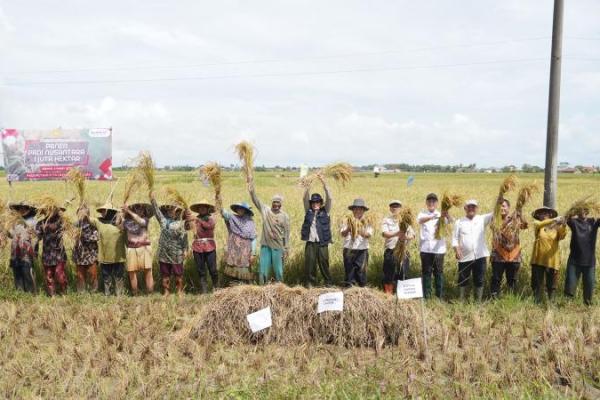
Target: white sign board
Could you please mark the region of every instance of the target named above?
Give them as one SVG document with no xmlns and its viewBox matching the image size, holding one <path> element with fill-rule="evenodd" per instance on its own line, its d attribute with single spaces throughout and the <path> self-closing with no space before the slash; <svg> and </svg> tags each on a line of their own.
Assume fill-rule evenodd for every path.
<svg viewBox="0 0 600 400">
<path fill-rule="evenodd" d="M 300 178 L 303 178 L 308 175 L 308 173 L 309 169 L 307 165 L 303 164 L 300 167 Z"/>
<path fill-rule="evenodd" d="M 247 319 L 250 326 L 251 331 L 254 333 L 270 327 L 272 326 L 272 316 L 270 307 L 268 307 L 247 315 Z"/>
<path fill-rule="evenodd" d="M 405 299 L 422 298 L 423 294 L 422 283 L 421 278 L 415 278 L 402 281 L 397 281 L 397 295 L 399 299 Z"/>
<path fill-rule="evenodd" d="M 343 292 L 340 291 L 336 292 L 332 292 L 323 294 L 319 296 L 318 303 L 317 313 L 321 313 L 327 311 L 343 311 L 344 300 L 344 296 Z"/>
</svg>

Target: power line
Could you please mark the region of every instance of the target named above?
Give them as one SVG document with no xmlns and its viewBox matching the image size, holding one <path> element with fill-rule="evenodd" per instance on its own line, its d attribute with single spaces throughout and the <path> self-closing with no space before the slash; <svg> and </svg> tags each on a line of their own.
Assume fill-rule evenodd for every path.
<svg viewBox="0 0 600 400">
<path fill-rule="evenodd" d="M 84 80 L 42 81 L 8 81 L 2 86 L 27 86 L 87 84 L 118 84 L 141 83 L 164 82 L 189 81 L 214 80 L 244 78 L 282 77 L 295 76 L 305 76 L 328 75 L 351 73 L 370 72 L 379 72 L 403 70 L 450 68 L 469 66 L 475 66 L 501 64 L 528 63 L 546 61 L 547 58 L 530 58 L 526 59 L 498 60 L 477 62 L 446 64 L 400 66 L 382 67 L 360 68 L 338 70 L 322 71 L 307 71 L 272 73 L 246 74 L 216 75 L 209 76 L 175 77 L 151 78 L 129 79 Z"/>
<path fill-rule="evenodd" d="M 32 70 L 28 71 L 12 71 L 6 72 L 6 74 L 17 75 L 30 74 L 53 73 L 89 72 L 108 71 L 148 70 L 155 69 L 182 69 L 215 66 L 236 65 L 257 64 L 280 63 L 299 61 L 312 61 L 363 56 L 371 56 L 415 52 L 456 48 L 466 48 L 495 46 L 499 45 L 532 41 L 547 40 L 552 38 L 548 36 L 521 38 L 498 41 L 462 44 L 432 46 L 408 49 L 400 49 L 371 52 L 360 52 L 317 56 L 282 58 L 216 62 L 181 65 L 164 65 L 160 66 L 139 65 L 135 66 L 129 65 L 85 68 L 65 69 Z"/>
</svg>

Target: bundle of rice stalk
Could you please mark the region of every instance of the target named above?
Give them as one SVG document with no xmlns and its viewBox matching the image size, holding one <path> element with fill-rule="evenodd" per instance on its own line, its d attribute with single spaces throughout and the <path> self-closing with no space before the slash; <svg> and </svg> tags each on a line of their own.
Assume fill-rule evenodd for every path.
<svg viewBox="0 0 600 400">
<path fill-rule="evenodd" d="M 24 225 L 25 221 L 21 215 L 21 214 L 13 210 L 9 210 L 4 213 L 3 219 L 3 223 L 2 227 L 4 231 L 9 231 L 13 229 L 17 225 Z"/>
<path fill-rule="evenodd" d="M 517 201 L 515 207 L 517 213 L 521 214 L 523 209 L 527 202 L 529 202 L 533 195 L 539 192 L 539 188 L 538 183 L 534 182 L 527 185 L 522 186 L 519 191 Z"/>
<path fill-rule="evenodd" d="M 506 194 L 511 191 L 516 187 L 518 180 L 517 175 L 512 174 L 506 177 L 500 187 L 498 197 L 496 203 L 494 207 L 492 228 L 498 231 L 502 228 L 502 223 L 501 210 L 502 202 Z"/>
<path fill-rule="evenodd" d="M 61 209 L 57 200 L 50 196 L 46 195 L 46 196 L 41 197 L 37 203 L 37 215 L 42 217 L 47 218 L 53 215 Z"/>
<path fill-rule="evenodd" d="M 458 207 L 462 204 L 464 200 L 462 196 L 458 195 L 449 194 L 448 192 L 444 192 L 442 196 L 441 207 L 442 214 L 446 215 L 452 207 Z M 446 236 L 448 233 L 448 226 L 446 218 L 439 218 L 436 227 L 435 238 L 439 240 Z"/>
<path fill-rule="evenodd" d="M 149 152 L 143 150 L 138 157 L 136 169 L 142 178 L 145 183 L 147 187 L 149 192 L 151 192 L 154 190 L 155 182 L 155 166 L 151 156 Z"/>
<path fill-rule="evenodd" d="M 172 187 L 167 187 L 164 189 L 168 200 L 169 201 L 178 206 L 184 209 L 188 209 L 188 203 L 181 193 L 174 188 Z"/>
<path fill-rule="evenodd" d="M 595 199 L 594 200 L 591 195 L 580 199 L 574 202 L 570 207 L 565 214 L 565 218 L 571 218 L 577 216 L 583 216 L 600 217 L 600 202 Z"/>
<path fill-rule="evenodd" d="M 344 291 L 344 311 L 317 314 L 317 306 L 319 295 L 330 292 L 332 289 L 307 289 L 299 287 L 291 288 L 281 284 L 262 286 L 239 285 L 217 291 L 205 306 L 190 332 L 189 336 L 205 345 L 220 343 L 231 345 L 262 344 L 275 344 L 284 346 L 304 344 L 330 344 L 348 347 L 365 347 L 378 349 L 396 345 L 401 342 L 419 350 L 420 345 L 419 336 L 422 323 L 415 305 L 410 302 L 398 303 L 378 290 L 367 288 L 352 288 Z M 252 334 L 245 316 L 266 307 L 270 307 L 272 314 L 272 327 Z M 434 323 L 432 329 L 436 329 Z"/>
<path fill-rule="evenodd" d="M 138 172 L 139 171 L 134 170 L 129 173 L 126 178 L 124 189 L 124 193 L 123 204 L 128 204 L 128 203 L 132 196 L 142 184 L 142 179 Z"/>
<path fill-rule="evenodd" d="M 211 162 L 206 164 L 200 168 L 200 176 L 202 180 L 210 183 L 214 190 L 216 196 L 220 196 L 222 184 L 221 167 L 215 162 Z"/>
<path fill-rule="evenodd" d="M 85 185 L 86 177 L 83 171 L 78 167 L 73 167 L 67 172 L 66 177 L 67 181 L 74 187 L 79 200 L 80 205 L 85 202 Z"/>
<path fill-rule="evenodd" d="M 406 207 L 406 208 L 403 207 L 400 212 L 398 216 L 399 222 L 399 227 L 400 231 L 406 233 L 410 228 L 414 228 L 415 222 L 415 217 L 413 212 L 410 208 Z M 394 249 L 394 256 L 400 263 L 404 260 L 407 254 L 407 240 L 398 240 Z"/>
<path fill-rule="evenodd" d="M 345 222 L 346 226 L 350 229 L 350 233 L 353 240 L 356 238 L 360 231 L 364 230 L 368 227 L 374 227 L 374 216 L 371 214 L 364 214 L 362 218 L 358 219 L 351 213 L 345 216 Z"/>
<path fill-rule="evenodd" d="M 254 147 L 247 141 L 242 141 L 235 146 L 235 151 L 242 164 L 242 170 L 247 179 L 251 180 L 253 176 L 254 154 Z"/>
<path fill-rule="evenodd" d="M 351 165 L 343 162 L 338 163 L 330 164 L 320 169 L 316 172 L 308 175 L 303 178 L 299 181 L 300 186 L 307 188 L 311 186 L 312 184 L 319 176 L 332 178 L 343 186 L 351 182 L 352 179 L 353 169 Z"/>
</svg>

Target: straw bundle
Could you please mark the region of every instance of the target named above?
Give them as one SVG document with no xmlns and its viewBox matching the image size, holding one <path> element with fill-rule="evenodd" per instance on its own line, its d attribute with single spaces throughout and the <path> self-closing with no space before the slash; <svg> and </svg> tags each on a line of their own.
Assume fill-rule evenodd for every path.
<svg viewBox="0 0 600 400">
<path fill-rule="evenodd" d="M 459 207 L 463 203 L 464 199 L 459 195 L 454 195 L 444 192 L 442 197 L 441 206 L 442 214 L 446 215 L 452 207 Z M 447 235 L 448 231 L 448 226 L 446 218 L 440 217 L 437 224 L 435 234 L 435 238 L 439 240 L 443 237 Z"/>
<path fill-rule="evenodd" d="M 45 218 L 49 217 L 53 215 L 59 211 L 60 207 L 57 200 L 50 196 L 43 196 L 37 203 L 37 215 Z"/>
<path fill-rule="evenodd" d="M 319 176 L 332 178 L 343 186 L 351 182 L 353 172 L 353 168 L 349 163 L 340 162 L 325 166 L 316 172 L 308 175 L 301 179 L 299 185 L 308 189 L 312 184 Z"/>
<path fill-rule="evenodd" d="M 138 172 L 134 170 L 128 174 L 125 182 L 123 204 L 128 204 L 129 201 L 134 192 L 142 185 L 142 181 L 141 177 Z"/>
<path fill-rule="evenodd" d="M 167 187 L 164 189 L 168 200 L 169 201 L 175 205 L 184 209 L 188 209 L 188 203 L 181 193 L 174 188 L 172 187 Z"/>
<path fill-rule="evenodd" d="M 353 240 L 357 237 L 358 233 L 363 230 L 370 226 L 370 227 L 374 227 L 374 217 L 370 214 L 366 214 L 360 219 L 355 218 L 353 214 L 351 213 L 345 216 L 345 222 L 346 226 L 350 229 L 350 233 Z"/>
<path fill-rule="evenodd" d="M 412 226 L 414 229 L 415 222 L 415 218 L 414 214 L 410 208 L 402 208 L 398 216 L 399 222 L 399 227 L 400 231 L 406 233 Z M 400 263 L 404 260 L 407 254 L 407 240 L 398 240 L 394 249 L 394 256 Z"/>
<path fill-rule="evenodd" d="M 414 303 L 408 302 L 397 303 L 393 298 L 373 289 L 365 288 L 352 288 L 344 291 L 344 312 L 334 312 L 316 313 L 319 295 L 332 291 L 328 289 L 307 289 L 299 287 L 291 288 L 281 284 L 262 286 L 241 285 L 217 291 L 203 309 L 195 328 L 191 331 L 190 336 L 206 345 L 221 343 L 232 345 L 257 344 L 297 345 L 305 343 L 310 344 L 331 344 L 348 347 L 366 347 L 378 349 L 388 346 L 396 345 L 401 341 L 414 348 L 421 350 L 420 331 L 422 323 Z M 271 307 L 273 325 L 265 330 L 253 334 L 249 328 L 246 318 L 248 314 L 269 306 Z M 432 330 L 436 329 L 432 323 Z"/>
<path fill-rule="evenodd" d="M 203 181 L 208 181 L 212 186 L 214 190 L 217 197 L 220 197 L 222 185 L 222 181 L 221 170 L 220 166 L 216 162 L 208 163 L 200 168 L 200 176 Z"/>
<path fill-rule="evenodd" d="M 568 210 L 565 215 L 566 218 L 571 218 L 577 216 L 584 216 L 600 217 L 600 202 L 592 198 L 592 196 L 587 196 L 576 201 L 572 204 Z"/>
<path fill-rule="evenodd" d="M 78 166 L 70 169 L 66 175 L 67 182 L 74 186 L 80 205 L 85 202 L 85 188 L 86 176 L 82 170 Z"/>
<path fill-rule="evenodd" d="M 238 157 L 242 163 L 242 170 L 244 174 L 248 180 L 252 179 L 253 174 L 254 156 L 254 147 L 247 141 L 242 141 L 235 146 L 235 152 L 237 153 Z"/>
<path fill-rule="evenodd" d="M 535 181 L 534 183 L 522 186 L 519 191 L 515 209 L 517 213 L 521 214 L 523 209 L 527 202 L 529 202 L 533 195 L 539 192 L 539 187 Z"/>
<path fill-rule="evenodd" d="M 152 192 L 154 190 L 155 182 L 155 166 L 151 156 L 149 152 L 145 151 L 140 153 L 139 157 L 138 155 L 136 170 L 139 174 L 141 178 L 147 186 L 149 192 Z"/>
<path fill-rule="evenodd" d="M 503 199 L 508 192 L 513 190 L 516 186 L 518 181 L 517 176 L 512 174 L 504 179 L 504 180 L 500 187 L 498 197 L 494 208 L 493 221 L 492 228 L 496 230 L 500 230 L 502 226 L 501 208 Z"/>
</svg>

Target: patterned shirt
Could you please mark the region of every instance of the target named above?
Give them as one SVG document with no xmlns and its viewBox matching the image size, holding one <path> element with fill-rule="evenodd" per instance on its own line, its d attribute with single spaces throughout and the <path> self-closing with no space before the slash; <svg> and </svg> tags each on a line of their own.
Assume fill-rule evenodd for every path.
<svg viewBox="0 0 600 400">
<path fill-rule="evenodd" d="M 36 223 L 34 216 L 23 220 L 8 231 L 8 237 L 11 238 L 11 254 L 10 256 L 12 260 L 19 260 L 31 263 L 35 259 L 37 251 L 37 237 L 35 229 Z"/>
<path fill-rule="evenodd" d="M 198 217 L 194 220 L 195 228 L 195 232 L 194 239 L 192 247 L 194 252 L 201 253 L 205 253 L 213 251 L 216 249 L 216 244 L 214 238 L 214 230 L 216 223 L 214 217 L 210 215 L 204 218 Z"/>
<path fill-rule="evenodd" d="M 127 235 L 127 247 L 136 248 L 150 245 L 148 230 L 149 218 L 142 218 L 143 222 L 142 224 L 131 218 L 126 218 L 123 222 L 123 227 Z"/>
<path fill-rule="evenodd" d="M 517 263 L 522 261 L 519 231 L 527 228 L 527 223 L 523 221 L 520 217 L 514 218 L 511 216 L 507 216 L 503 222 L 500 231 L 493 230 L 493 235 L 492 242 L 493 248 L 491 256 L 492 262 L 513 262 Z"/>
<path fill-rule="evenodd" d="M 42 262 L 44 266 L 54 266 L 67 261 L 66 251 L 63 242 L 63 224 L 60 217 L 51 217 L 51 218 L 39 221 L 36 226 L 36 233 L 39 240 L 43 242 L 42 255 Z"/>
<path fill-rule="evenodd" d="M 175 220 L 165 217 L 162 213 L 155 200 L 152 200 L 152 205 L 154 208 L 157 219 L 161 228 L 158 245 L 158 256 L 159 262 L 171 264 L 183 264 L 184 260 L 184 255 L 188 248 L 188 237 L 186 229 L 186 221 L 182 219 Z"/>
<path fill-rule="evenodd" d="M 98 242 L 99 238 L 98 231 L 95 225 L 91 223 L 87 218 L 86 220 L 77 221 L 76 226 L 80 229 L 80 233 L 73 249 L 73 262 L 77 265 L 91 265 L 96 263 L 98 258 Z"/>
</svg>

